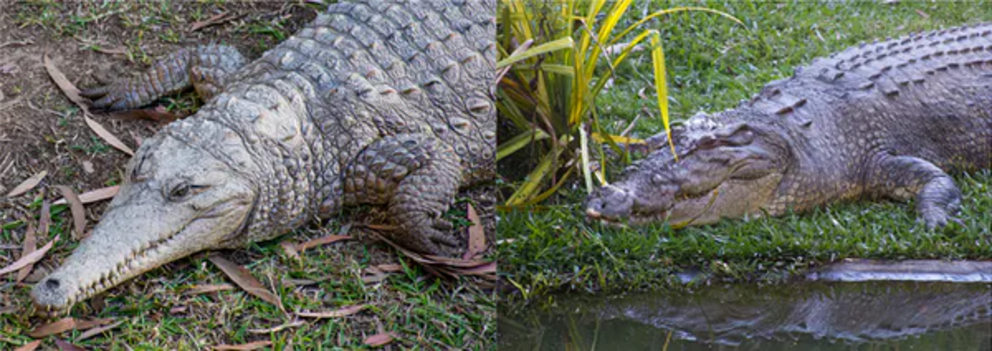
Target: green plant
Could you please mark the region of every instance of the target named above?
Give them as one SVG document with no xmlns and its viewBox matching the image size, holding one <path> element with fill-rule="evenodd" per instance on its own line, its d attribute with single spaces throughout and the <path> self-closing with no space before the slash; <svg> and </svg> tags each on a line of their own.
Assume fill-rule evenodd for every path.
<svg viewBox="0 0 992 351">
<path fill-rule="evenodd" d="M 617 143 L 639 143 L 643 141 L 602 132 L 594 102 L 614 74 L 614 68 L 622 63 L 639 44 L 649 39 L 656 94 L 662 121 L 667 132 L 669 128 L 665 60 L 658 30 L 641 28 L 649 21 L 660 16 L 683 11 L 701 11 L 719 14 L 741 24 L 739 20 L 723 12 L 697 7 L 679 7 L 653 12 L 614 35 L 615 30 L 633 1 L 619 0 L 608 7 L 606 0 L 550 2 L 518 0 L 502 0 L 499 10 L 500 30 L 498 37 L 501 58 L 497 64 L 499 83 L 497 107 L 501 118 L 508 120 L 520 132 L 498 146 L 497 162 L 530 145 L 540 151 L 539 161 L 507 201 L 508 206 L 525 206 L 540 202 L 556 192 L 577 169 L 581 171 L 587 192 L 593 189 L 593 173 L 603 185 L 607 182 L 604 170 L 594 171 L 590 163 L 589 138 L 606 143 L 617 152 L 624 153 Z M 620 41 L 630 37 L 626 44 Z"/>
</svg>

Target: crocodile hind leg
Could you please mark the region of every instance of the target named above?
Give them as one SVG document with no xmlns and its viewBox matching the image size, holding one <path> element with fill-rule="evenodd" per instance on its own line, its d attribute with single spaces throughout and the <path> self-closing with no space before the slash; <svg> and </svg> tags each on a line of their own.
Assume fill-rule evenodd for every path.
<svg viewBox="0 0 992 351">
<path fill-rule="evenodd" d="M 954 214 L 958 212 L 961 202 L 961 193 L 951 177 L 934 164 L 922 159 L 914 157 L 885 155 L 880 159 L 868 181 L 873 193 L 898 200 L 908 200 L 915 197 L 919 220 L 923 222 L 928 229 L 945 226 L 948 221 L 955 221 Z"/>
<path fill-rule="evenodd" d="M 80 95 L 91 100 L 94 108 L 113 110 L 132 109 L 146 105 L 163 96 L 183 90 L 193 86 L 205 102 L 222 89 L 226 77 L 245 64 L 245 58 L 234 48 L 221 45 L 207 45 L 177 51 L 155 62 L 152 67 L 136 77 L 119 80 L 94 88 L 81 91 Z"/>
<path fill-rule="evenodd" d="M 345 171 L 343 180 L 345 205 L 365 204 L 387 204 L 389 214 L 401 229 L 390 235 L 393 240 L 408 248 L 424 253 L 441 254 L 450 252 L 459 242 L 447 232 L 453 227 L 442 216 L 448 209 L 456 194 L 461 181 L 460 163 L 455 151 L 435 137 L 421 134 L 401 134 L 376 141 L 361 152 Z"/>
</svg>

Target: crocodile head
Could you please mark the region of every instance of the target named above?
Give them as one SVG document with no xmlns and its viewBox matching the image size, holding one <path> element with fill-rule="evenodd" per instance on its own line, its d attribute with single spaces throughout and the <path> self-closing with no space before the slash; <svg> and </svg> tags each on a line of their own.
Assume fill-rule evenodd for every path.
<svg viewBox="0 0 992 351">
<path fill-rule="evenodd" d="M 230 247 L 247 227 L 257 194 L 255 185 L 245 177 L 211 154 L 161 132 L 144 143 L 127 167 L 127 176 L 120 190 L 91 234 L 85 238 L 63 265 L 35 286 L 31 294 L 39 314 L 53 316 L 66 313 L 73 304 L 88 298 L 142 273 L 203 250 Z"/>
<path fill-rule="evenodd" d="M 644 224 L 665 221 L 676 228 L 692 225 L 701 225 L 715 222 L 724 217 L 734 218 L 750 214 L 760 215 L 762 206 L 770 203 L 786 170 L 787 151 L 781 138 L 746 123 L 721 124 L 708 119 L 695 117 L 686 126 L 674 128 L 672 137 L 679 157 L 678 161 L 673 157 L 664 137 L 649 141 L 656 149 L 646 158 L 631 166 L 620 175 L 620 180 L 597 190 L 586 202 L 586 213 L 589 218 L 611 223 Z"/>
</svg>

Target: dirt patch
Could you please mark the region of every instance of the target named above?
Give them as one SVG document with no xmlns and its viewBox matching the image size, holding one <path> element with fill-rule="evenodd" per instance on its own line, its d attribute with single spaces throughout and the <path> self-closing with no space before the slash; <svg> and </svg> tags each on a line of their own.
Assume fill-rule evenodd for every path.
<svg viewBox="0 0 992 351">
<path fill-rule="evenodd" d="M 61 197 L 52 187 L 63 184 L 80 192 L 118 184 L 129 156 L 101 141 L 84 122 L 79 110 L 56 87 L 41 64 L 45 54 L 80 88 L 96 86 L 98 78 L 126 77 L 144 70 L 153 60 L 185 47 L 218 42 L 236 47 L 249 59 L 256 58 L 315 17 L 322 6 L 308 3 L 240 2 L 208 2 L 76 4 L 60 3 L 0 4 L 0 225 L 4 226 L 0 240 L 0 267 L 17 258 L 26 227 L 19 218 L 37 218 L 41 197 L 53 201 Z M 194 285 L 230 282 L 201 255 L 176 262 L 132 280 L 73 310 L 76 318 L 112 317 L 129 321 L 126 326 L 76 344 L 97 349 L 122 344 L 185 349 L 272 339 L 274 346 L 297 345 L 360 346 L 364 338 L 383 331 L 397 331 L 399 343 L 406 346 L 476 348 L 494 344 L 495 295 L 466 281 L 439 280 L 357 229 L 359 240 L 310 250 L 298 262 L 283 255 L 277 240 L 224 254 L 231 260 L 247 267 L 268 286 L 272 286 L 291 310 L 325 309 L 352 303 L 373 304 L 373 309 L 343 320 L 310 321 L 275 333 L 251 333 L 244 330 L 269 328 L 293 322 L 289 316 L 238 290 L 203 296 L 186 296 L 181 293 Z M 23 315 L 28 309 L 30 284 L 13 284 L 13 277 L 4 277 L 0 286 L 0 349 L 13 348 L 30 340 L 25 334 L 43 321 Z M 451 216 L 463 216 L 470 201 L 481 214 L 489 244 L 495 240 L 492 186 L 481 186 L 461 194 Z M 133 149 L 161 127 L 157 122 L 114 119 L 97 113 L 96 120 Z M 375 222 L 385 215 L 373 208 L 327 224 L 315 224 L 290 236 L 297 242 L 337 232 L 342 223 Z M 40 264 L 33 276 L 39 277 L 65 259 L 76 245 L 65 236 Z M 200 103 L 192 92 L 165 98 L 159 102 L 180 115 L 192 114 Z M 405 270 L 373 285 L 362 281 L 363 271 L 381 264 L 402 264 Z M 49 174 L 34 191 L 12 198 L 4 196 L 19 183 L 42 170 Z M 72 227 L 68 211 L 54 215 L 52 233 L 39 235 L 39 246 Z M 87 221 L 92 229 L 106 206 L 106 202 L 86 206 Z M 224 21 L 195 30 L 193 26 L 216 16 Z M 79 332 L 55 336 L 72 342 Z M 310 284 L 285 283 L 292 279 L 316 281 Z"/>
</svg>

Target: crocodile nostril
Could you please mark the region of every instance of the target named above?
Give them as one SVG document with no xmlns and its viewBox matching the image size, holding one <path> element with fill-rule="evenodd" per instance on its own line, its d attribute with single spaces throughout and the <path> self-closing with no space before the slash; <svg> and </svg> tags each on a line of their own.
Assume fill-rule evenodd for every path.
<svg viewBox="0 0 992 351">
<path fill-rule="evenodd" d="M 60 284 L 58 280 L 56 279 L 49 279 L 45 282 L 45 286 L 50 289 L 55 289 L 59 288 Z"/>
</svg>

